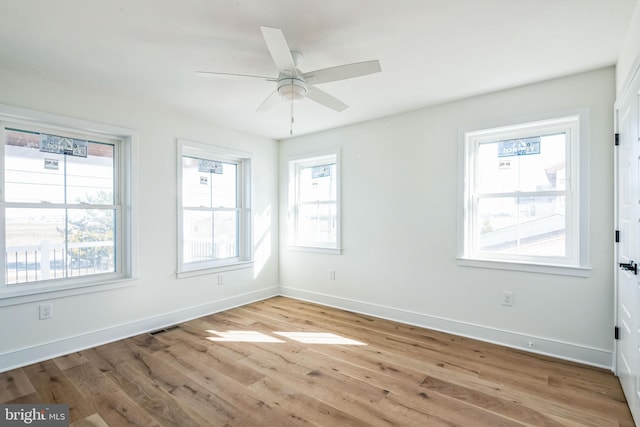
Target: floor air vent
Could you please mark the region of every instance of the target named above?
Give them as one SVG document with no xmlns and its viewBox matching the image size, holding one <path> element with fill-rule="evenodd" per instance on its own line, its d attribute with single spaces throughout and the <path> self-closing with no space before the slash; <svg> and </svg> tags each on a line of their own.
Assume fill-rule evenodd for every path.
<svg viewBox="0 0 640 427">
<path fill-rule="evenodd" d="M 153 336 L 167 332 L 175 329 L 179 329 L 179 327 L 178 325 L 174 325 L 166 328 L 153 331 L 149 332 L 149 335 Z"/>
</svg>

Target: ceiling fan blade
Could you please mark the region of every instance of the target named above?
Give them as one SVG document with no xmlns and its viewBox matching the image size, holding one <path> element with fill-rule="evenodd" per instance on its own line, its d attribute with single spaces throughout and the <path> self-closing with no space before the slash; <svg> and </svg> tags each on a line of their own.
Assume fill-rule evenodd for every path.
<svg viewBox="0 0 640 427">
<path fill-rule="evenodd" d="M 306 95 L 310 99 L 318 103 L 336 111 L 341 112 L 349 107 L 341 101 L 329 94 L 315 87 L 310 87 Z"/>
<path fill-rule="evenodd" d="M 378 60 L 372 60 L 363 62 L 348 64 L 322 69 L 304 73 L 303 76 L 307 82 L 314 84 L 326 83 L 341 80 L 362 76 L 379 72 L 382 70 Z"/>
<path fill-rule="evenodd" d="M 275 64 L 279 71 L 285 70 L 295 74 L 296 66 L 289 47 L 285 38 L 281 30 L 277 28 L 267 27 L 262 26 L 261 28 L 265 42 Z"/>
<path fill-rule="evenodd" d="M 270 109 L 279 101 L 280 97 L 276 89 L 260 104 L 256 111 L 259 112 L 264 112 Z"/>
<path fill-rule="evenodd" d="M 247 78 L 258 79 L 269 81 L 277 81 L 277 78 L 262 76 L 244 74 L 230 73 L 215 72 L 207 71 L 195 71 L 199 76 L 219 78 L 232 79 L 243 79 Z"/>
</svg>

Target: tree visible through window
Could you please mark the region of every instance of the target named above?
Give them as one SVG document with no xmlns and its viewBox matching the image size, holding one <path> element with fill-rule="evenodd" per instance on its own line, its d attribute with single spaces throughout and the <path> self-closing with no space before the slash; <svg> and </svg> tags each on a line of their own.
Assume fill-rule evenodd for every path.
<svg viewBox="0 0 640 427">
<path fill-rule="evenodd" d="M 119 266 L 116 250 L 121 208 L 116 187 L 117 154 L 119 141 L 113 140 L 97 141 L 93 138 L 54 131 L 44 131 L 21 127 L 4 127 L 4 198 L 2 203 L 4 220 L 4 283 L 9 284 L 22 284 L 41 281 L 89 276 L 116 272 Z"/>
</svg>

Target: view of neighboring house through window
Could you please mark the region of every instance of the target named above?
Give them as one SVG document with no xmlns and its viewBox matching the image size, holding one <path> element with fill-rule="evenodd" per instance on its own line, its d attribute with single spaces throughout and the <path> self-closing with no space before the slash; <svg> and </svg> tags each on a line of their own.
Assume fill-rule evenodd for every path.
<svg viewBox="0 0 640 427">
<path fill-rule="evenodd" d="M 181 235 L 179 247 L 180 257 L 180 265 L 179 272 L 227 266 L 249 261 L 251 256 L 249 234 L 250 219 L 249 200 L 249 159 L 237 156 L 199 144 L 179 141 L 181 155 L 180 176 L 181 195 L 180 224 Z"/>
<path fill-rule="evenodd" d="M 4 226 L 2 241 L 4 249 L 4 283 L 9 285 L 24 284 L 49 280 L 71 282 L 85 279 L 90 276 L 113 274 L 121 270 L 118 247 L 121 218 L 120 194 L 117 190 L 117 177 L 119 141 L 54 130 L 37 129 L 29 126 L 4 124 L 3 129 L 4 169 L 2 211 Z"/>
<path fill-rule="evenodd" d="M 579 118 L 575 116 L 565 118 L 472 132 L 465 134 L 465 178 L 464 257 L 475 259 L 580 266 L 580 219 L 578 157 Z"/>
<path fill-rule="evenodd" d="M 290 176 L 290 216 L 289 239 L 292 246 L 315 248 L 333 250 L 339 250 L 340 227 L 339 222 L 339 166 L 337 152 L 333 154 L 294 160 L 289 163 Z"/>
</svg>

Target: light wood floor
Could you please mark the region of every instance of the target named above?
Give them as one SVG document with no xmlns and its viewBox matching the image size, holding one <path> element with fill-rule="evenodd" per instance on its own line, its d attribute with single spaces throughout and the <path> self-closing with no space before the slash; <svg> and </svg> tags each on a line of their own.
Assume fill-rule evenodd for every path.
<svg viewBox="0 0 640 427">
<path fill-rule="evenodd" d="M 157 335 L 146 334 L 0 374 L 0 403 L 69 403 L 72 426 L 310 426 L 388 425 L 409 426 L 634 426 L 617 378 L 609 372 L 406 325 L 279 297 L 191 321 Z M 311 338 L 322 343 L 303 343 Z"/>
</svg>

